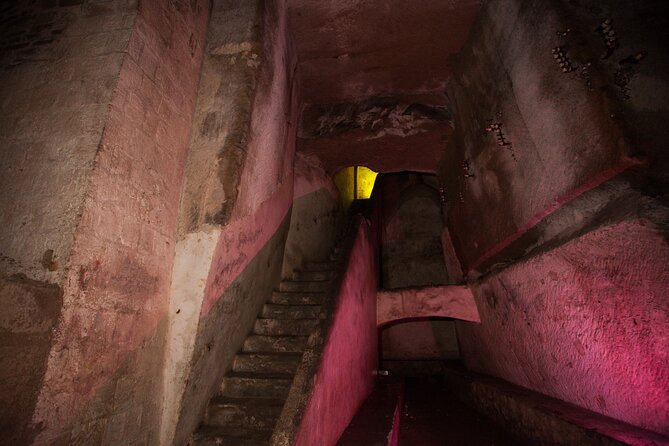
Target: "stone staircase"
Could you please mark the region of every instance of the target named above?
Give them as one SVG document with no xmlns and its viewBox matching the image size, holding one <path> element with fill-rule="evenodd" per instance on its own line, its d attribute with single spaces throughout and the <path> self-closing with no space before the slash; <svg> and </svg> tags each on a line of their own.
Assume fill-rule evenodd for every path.
<svg viewBox="0 0 669 446">
<path fill-rule="evenodd" d="M 323 296 L 333 277 L 333 261 L 319 263 L 308 263 L 301 272 L 296 272 L 291 280 L 283 280 L 263 307 L 255 322 L 252 332 L 245 341 L 241 350 L 234 358 L 232 369 L 224 378 L 219 391 L 210 401 L 200 428 L 194 434 L 189 444 L 194 445 L 251 446 L 268 445 L 275 425 L 283 407 L 310 334 L 318 323 Z"/>
</svg>

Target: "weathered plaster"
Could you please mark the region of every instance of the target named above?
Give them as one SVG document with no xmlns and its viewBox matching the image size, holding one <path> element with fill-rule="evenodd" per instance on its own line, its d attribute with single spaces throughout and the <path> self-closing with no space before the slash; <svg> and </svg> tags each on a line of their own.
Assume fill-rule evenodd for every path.
<svg viewBox="0 0 669 446">
<path fill-rule="evenodd" d="M 180 224 L 174 279 L 172 289 L 170 351 L 165 368 L 165 403 L 163 415 L 162 437 L 165 444 L 185 442 L 201 420 L 206 405 L 232 361 L 263 304 L 278 282 L 293 196 L 294 181 L 293 166 L 295 131 L 292 125 L 298 114 L 298 89 L 294 58 L 286 34 L 285 6 L 283 2 L 214 1 L 194 121 L 181 205 Z M 197 272 L 184 282 L 191 266 L 189 259 L 198 259 Z"/>
<path fill-rule="evenodd" d="M 377 295 L 377 325 L 381 326 L 388 323 L 405 319 L 436 317 L 442 317 L 458 319 L 473 322 L 481 322 L 471 289 L 467 286 L 450 285 L 446 286 L 385 290 L 380 290 Z"/>
<path fill-rule="evenodd" d="M 167 311 L 181 181 L 199 70 L 208 9 L 204 1 L 178 5 L 163 1 L 142 3 L 133 27 L 96 155 L 63 284 L 63 307 L 33 419 L 34 426 L 41 431 L 36 441 L 42 444 L 57 439 L 76 442 L 82 431 L 88 436 L 88 410 L 97 411 L 96 432 L 101 435 L 133 437 L 137 431 L 127 426 L 126 420 L 140 412 L 146 435 L 158 426 L 160 393 L 154 390 L 146 394 L 125 392 L 118 386 L 113 400 L 101 400 L 102 409 L 88 406 L 100 389 L 126 381 L 156 389 L 155 376 L 159 376 L 165 338 L 163 329 L 157 341 L 145 342 L 156 333 Z M 148 356 L 160 359 L 145 369 L 128 364 L 128 374 L 116 374 L 117 369 L 132 355 L 139 364 Z M 135 355 L 142 345 L 152 347 Z"/>
<path fill-rule="evenodd" d="M 306 262 L 316 262 L 328 259 L 340 234 L 343 217 L 343 212 L 339 198 L 339 194 L 332 180 L 320 166 L 298 154 L 295 163 L 295 181 L 290 229 L 284 254 L 282 277 L 287 278 L 292 277 L 293 272 L 301 269 Z"/>
<path fill-rule="evenodd" d="M 621 445 L 646 446 L 669 445 L 667 437 L 626 424 L 581 408 L 490 377 L 480 375 L 449 367 L 445 372 L 444 381 L 457 398 L 517 436 L 533 444 L 547 444 L 559 446 L 585 445 L 600 446 L 617 446 Z"/>
<path fill-rule="evenodd" d="M 177 243 L 170 292 L 169 323 L 163 382 L 163 410 L 161 422 L 161 444 L 171 444 L 181 408 L 181 400 L 190 368 L 190 361 L 192 356 L 205 288 L 215 250 L 221 236 L 222 228 L 211 228 L 207 231 L 189 233 Z"/>
<path fill-rule="evenodd" d="M 4 309 L 0 315 L 0 434 L 6 444 L 29 444 L 33 439 L 36 432 L 29 425 L 41 384 L 46 369 L 48 356 L 52 345 L 53 329 L 57 323 L 62 306 L 62 290 L 56 285 L 42 283 L 22 277 L 7 278 L 0 276 L 0 306 Z"/>
<path fill-rule="evenodd" d="M 192 350 L 188 352 L 190 356 L 188 370 L 183 383 L 174 383 L 179 387 L 183 386 L 178 417 L 173 444 L 184 444 L 202 420 L 207 403 L 212 396 L 217 393 L 224 375 L 232 366 L 233 359 L 251 330 L 261 308 L 268 298 L 280 279 L 281 261 L 289 226 L 288 217 L 282 221 L 276 222 L 278 226 L 267 242 L 245 260 L 245 267 L 220 294 L 206 313 L 201 313 L 196 330 Z M 239 234 L 241 239 L 255 229 L 250 224 L 248 230 Z M 216 270 L 212 265 L 209 274 L 210 280 Z M 224 237 L 219 238 L 219 246 Z M 206 288 L 205 295 L 211 290 Z"/>
<path fill-rule="evenodd" d="M 669 372 L 666 365 L 669 361 L 669 309 L 665 290 L 669 279 L 669 251 L 664 234 L 646 220 L 636 219 L 602 227 L 549 252 L 509 267 L 484 279 L 472 286 L 481 319 L 481 325 L 458 323 L 458 336 L 466 365 L 476 371 L 497 376 L 514 383 L 640 427 L 667 434 L 669 423 Z"/>
<path fill-rule="evenodd" d="M 454 114 L 456 131 L 442 157 L 439 178 L 444 187 L 449 206 L 448 221 L 450 233 L 463 268 L 468 271 L 554 210 L 565 196 L 570 199 L 594 186 L 590 182 L 610 178 L 640 161 L 626 157 L 636 151 L 628 136 L 626 123 L 614 118 L 619 108 L 606 67 L 595 63 L 591 66 L 593 91 L 575 73 L 563 73 L 552 58 L 551 49 L 562 42 L 556 31 L 571 29 L 569 37 L 571 57 L 580 61 L 599 60 L 598 45 L 584 45 L 592 36 L 590 30 L 563 10 L 560 2 L 549 0 L 527 2 L 515 1 L 492 1 L 483 8 L 468 42 L 459 56 L 448 91 L 450 107 Z M 485 130 L 493 122 L 501 123 L 504 136 L 511 146 L 498 146 L 493 133 Z M 464 177 L 463 161 L 468 161 L 472 177 Z"/>
<path fill-rule="evenodd" d="M 8 275 L 23 274 L 32 279 L 60 284 L 64 279 L 69 263 L 75 232 L 108 113 L 108 108 L 117 82 L 137 13 L 137 3 L 133 1 L 115 0 L 99 8 L 79 5 L 41 8 L 26 2 L 8 2 L 3 9 L 2 45 L 8 45 L 1 52 L 0 87 L 0 164 L 1 168 L 0 185 L 0 270 Z"/>
</svg>

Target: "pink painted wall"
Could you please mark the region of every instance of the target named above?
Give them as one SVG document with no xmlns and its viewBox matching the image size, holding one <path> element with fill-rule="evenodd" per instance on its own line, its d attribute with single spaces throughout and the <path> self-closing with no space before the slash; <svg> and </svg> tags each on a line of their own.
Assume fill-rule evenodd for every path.
<svg viewBox="0 0 669 446">
<path fill-rule="evenodd" d="M 221 233 L 213 258 L 205 290 L 204 299 L 201 310 L 201 317 L 205 317 L 216 302 L 223 297 L 228 288 L 275 233 L 288 214 L 292 200 L 292 183 L 286 183 L 274 194 L 258 206 L 251 215 L 236 220 L 227 225 Z"/>
<path fill-rule="evenodd" d="M 150 369 L 138 369 L 128 376 L 114 375 L 131 354 L 153 335 L 167 311 L 179 199 L 208 13 L 207 1 L 192 2 L 178 10 L 166 0 L 141 2 L 109 110 L 77 230 L 64 286 L 64 305 L 33 420 L 42 430 L 37 442 L 50 442 L 60 435 L 70 438 L 65 430 L 75 422 L 103 385 L 125 379 L 135 382 L 138 394 L 117 393 L 114 401 L 103 401 L 103 410 L 98 409 L 96 425 L 81 427 L 90 443 L 120 441 L 108 435 L 112 430 L 98 420 L 114 416 L 123 423 L 114 427 L 122 436 L 139 438 L 155 433 L 159 408 L 159 390 L 155 378 L 160 372 L 160 361 L 153 361 Z M 138 355 L 154 358 L 162 357 L 162 341 Z M 138 413 L 143 413 L 138 432 L 131 430 L 125 418 L 136 418 Z"/>
<path fill-rule="evenodd" d="M 666 234 L 654 227 L 648 220 L 636 219 L 605 226 L 579 237 L 552 251 L 511 266 L 476 283 L 473 288 L 481 318 L 481 325 L 458 322 L 458 338 L 467 367 L 480 372 L 497 376 L 514 383 L 626 422 L 669 435 L 669 299 L 669 247 L 666 242 Z"/>
<path fill-rule="evenodd" d="M 338 305 L 322 356 L 321 362 L 314 380 L 314 387 L 295 440 L 297 446 L 334 445 L 372 389 L 375 379 L 374 372 L 377 368 L 377 330 L 375 322 L 377 279 L 376 238 L 373 230 L 367 222 L 363 222 L 359 227 L 355 244 L 353 248 L 338 298 Z"/>
</svg>

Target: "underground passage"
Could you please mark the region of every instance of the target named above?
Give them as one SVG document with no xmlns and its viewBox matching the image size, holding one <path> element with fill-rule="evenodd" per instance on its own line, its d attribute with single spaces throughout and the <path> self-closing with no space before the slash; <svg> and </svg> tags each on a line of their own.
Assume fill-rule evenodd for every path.
<svg viewBox="0 0 669 446">
<path fill-rule="evenodd" d="M 0 1 L 0 445 L 233 445 L 238 446 L 669 445 L 669 3 L 660 0 L 65 0 Z"/>
</svg>

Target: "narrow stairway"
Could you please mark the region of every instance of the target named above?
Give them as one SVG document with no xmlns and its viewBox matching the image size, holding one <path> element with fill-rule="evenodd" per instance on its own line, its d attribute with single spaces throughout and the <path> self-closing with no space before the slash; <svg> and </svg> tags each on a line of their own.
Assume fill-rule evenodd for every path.
<svg viewBox="0 0 669 446">
<path fill-rule="evenodd" d="M 297 368 L 300 363 L 310 334 L 317 324 L 324 294 L 333 276 L 333 262 L 308 263 L 303 270 L 295 273 L 292 280 L 283 280 L 263 307 L 255 322 L 252 332 L 246 339 L 240 352 L 236 354 L 231 371 L 224 377 L 219 392 L 211 398 L 201 425 L 192 438 L 191 445 L 254 446 L 269 444 L 274 427 L 284 405 Z"/>
</svg>

